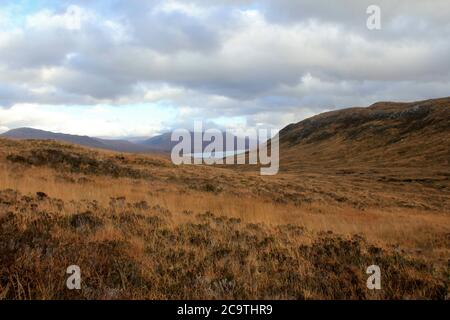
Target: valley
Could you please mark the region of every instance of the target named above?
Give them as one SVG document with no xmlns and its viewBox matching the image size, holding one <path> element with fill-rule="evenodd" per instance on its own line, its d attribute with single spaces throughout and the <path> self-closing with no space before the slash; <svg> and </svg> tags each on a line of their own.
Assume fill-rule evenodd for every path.
<svg viewBox="0 0 450 320">
<path fill-rule="evenodd" d="M 318 116 L 287 127 L 280 132 L 280 172 L 274 176 L 261 176 L 256 166 L 174 165 L 166 154 L 125 153 L 89 148 L 51 140 L 26 140 L 0 139 L 0 297 L 11 299 L 331 299 L 447 299 L 449 290 L 450 225 L 449 122 L 450 98 L 409 104 L 381 104 L 365 109 L 348 109 Z M 82 289 L 72 291 L 65 289 L 66 267 L 75 264 L 82 269 Z M 366 285 L 366 267 L 379 264 L 382 274 L 383 290 L 367 290 Z"/>
</svg>

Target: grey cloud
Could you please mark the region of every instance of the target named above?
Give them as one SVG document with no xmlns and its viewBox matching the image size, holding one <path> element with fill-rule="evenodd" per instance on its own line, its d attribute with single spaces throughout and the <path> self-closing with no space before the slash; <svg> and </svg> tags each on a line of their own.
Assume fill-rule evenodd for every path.
<svg viewBox="0 0 450 320">
<path fill-rule="evenodd" d="M 192 114 L 212 118 L 223 116 L 245 116 L 251 124 L 273 121 L 272 124 L 287 121 L 286 117 L 300 117 L 326 109 L 358 104 L 364 105 L 379 100 L 418 99 L 445 95 L 450 81 L 450 42 L 450 2 L 442 0 L 435 0 L 432 5 L 425 5 L 423 1 L 377 1 L 382 8 L 383 30 L 367 31 L 365 10 L 372 1 L 349 0 L 331 5 L 324 1 L 302 0 L 252 1 L 248 0 L 220 1 L 195 0 L 179 2 L 184 5 L 194 4 L 192 15 L 182 10 L 155 10 L 164 1 L 114 1 L 109 5 L 80 0 L 72 2 L 81 6 L 89 13 L 79 28 L 73 29 L 50 25 L 44 29 L 25 25 L 17 35 L 0 31 L 0 86 L 0 105 L 7 106 L 21 102 L 56 104 L 89 104 L 104 103 L 113 104 L 146 102 L 146 90 L 166 86 L 180 89 L 180 93 L 159 98 L 197 110 Z M 56 14 L 64 15 L 66 8 L 60 4 Z"/>
<path fill-rule="evenodd" d="M 138 17 L 132 16 L 132 28 L 136 43 L 164 53 L 170 53 L 182 50 L 203 52 L 216 49 L 220 44 L 218 37 L 217 31 L 209 27 L 208 23 L 204 21 L 199 21 L 196 19 L 177 12 L 173 13 L 146 14 Z"/>
<path fill-rule="evenodd" d="M 6 63 L 11 68 L 33 68 L 52 65 L 57 65 L 63 62 L 66 56 L 74 47 L 73 38 L 65 36 L 64 34 L 53 30 L 44 33 L 40 32 L 27 32 L 14 35 L 7 41 L 0 44 L 0 62 Z"/>
<path fill-rule="evenodd" d="M 0 83 L 0 107 L 8 108 L 9 107 L 18 102 L 22 101 L 26 101 L 28 98 L 29 94 L 27 90 L 18 86 L 3 84 Z"/>
</svg>

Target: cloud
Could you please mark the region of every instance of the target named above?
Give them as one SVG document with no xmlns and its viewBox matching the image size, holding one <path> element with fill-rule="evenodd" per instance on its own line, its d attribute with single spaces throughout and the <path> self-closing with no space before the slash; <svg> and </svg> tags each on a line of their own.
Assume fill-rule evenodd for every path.
<svg viewBox="0 0 450 320">
<path fill-rule="evenodd" d="M 19 103 L 7 109 L 0 109 L 0 126 L 1 130 L 5 131 L 9 129 L 21 127 L 28 127 L 72 134 L 78 134 L 101 137 L 119 137 L 150 136 L 166 130 L 165 123 L 173 121 L 172 110 L 160 111 L 156 105 L 147 104 L 133 105 L 125 105 L 118 108 L 111 108 L 107 106 L 98 105 L 94 106 L 73 106 L 62 108 L 58 106 L 51 105 Z M 125 115 L 132 115 L 128 117 Z"/>
<path fill-rule="evenodd" d="M 143 103 L 158 103 L 161 108 L 173 108 L 178 117 L 162 124 L 159 128 L 177 126 L 197 118 L 213 121 L 222 117 L 245 119 L 247 126 L 263 125 L 278 128 L 324 110 L 348 106 L 369 104 L 378 100 L 411 100 L 448 95 L 446 90 L 450 81 L 450 9 L 450 2 L 443 0 L 436 0 L 431 7 L 422 1 L 377 1 L 382 10 L 382 30 L 370 32 L 366 27 L 368 1 L 348 0 L 332 5 L 324 1 L 303 0 L 255 1 L 247 0 L 213 1 L 200 0 L 180 1 L 127 1 L 97 2 L 78 0 L 69 5 L 53 1 L 28 9 L 8 1 L 3 6 L 0 28 L 0 107 L 14 109 L 20 115 L 16 105 L 34 105 L 36 110 L 57 106 L 59 119 L 64 114 L 70 114 L 70 105 L 84 106 L 89 110 L 98 105 L 114 108 Z M 104 126 L 97 126 L 109 134 L 124 132 L 111 130 Z"/>
</svg>

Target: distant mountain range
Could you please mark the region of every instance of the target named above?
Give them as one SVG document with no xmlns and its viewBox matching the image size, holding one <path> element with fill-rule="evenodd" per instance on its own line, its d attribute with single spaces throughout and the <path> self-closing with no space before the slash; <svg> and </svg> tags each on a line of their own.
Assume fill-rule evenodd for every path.
<svg viewBox="0 0 450 320">
<path fill-rule="evenodd" d="M 166 133 L 162 134 L 140 142 L 140 144 L 144 145 L 152 150 L 156 150 L 166 152 L 170 152 L 174 146 L 179 143 L 176 141 L 171 141 L 171 131 Z M 234 151 L 238 151 L 238 144 L 245 144 L 245 151 L 250 147 L 249 144 L 250 141 L 248 137 L 242 138 L 236 136 L 230 133 L 224 132 L 222 134 L 223 144 L 231 139 L 235 139 L 234 144 L 235 146 Z M 194 147 L 194 135 L 191 131 L 191 144 L 192 148 L 191 152 L 194 152 L 193 145 Z M 211 143 L 208 141 L 202 144 L 203 149 Z M 225 144 L 224 147 L 225 150 Z"/>
<path fill-rule="evenodd" d="M 169 132 L 144 140 L 132 142 L 127 140 L 116 140 L 104 139 L 93 137 L 58 133 L 30 128 L 16 128 L 8 131 L 0 135 L 0 137 L 14 139 L 54 140 L 71 143 L 88 147 L 123 152 L 137 153 L 156 152 L 169 153 L 178 142 L 177 141 L 171 142 L 171 132 Z M 223 132 L 223 139 L 236 139 L 235 144 L 240 139 L 230 134 Z M 246 149 L 249 145 L 249 141 L 246 137 L 245 142 Z M 203 143 L 203 147 L 209 144 L 209 142 Z M 193 140 L 191 142 L 192 146 L 194 145 Z M 193 148 L 190 152 L 194 152 Z M 190 135 L 193 139 L 193 134 Z"/>
<path fill-rule="evenodd" d="M 148 147 L 125 140 L 115 140 L 103 139 L 92 137 L 50 132 L 31 128 L 17 128 L 6 132 L 0 135 L 2 137 L 16 139 L 25 139 L 48 140 L 53 140 L 71 143 L 94 148 L 104 149 L 122 152 L 147 152 L 151 150 Z"/>
</svg>

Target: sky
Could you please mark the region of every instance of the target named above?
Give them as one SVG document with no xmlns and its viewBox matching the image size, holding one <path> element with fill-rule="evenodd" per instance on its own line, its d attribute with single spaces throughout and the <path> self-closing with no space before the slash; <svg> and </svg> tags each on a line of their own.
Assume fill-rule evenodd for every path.
<svg viewBox="0 0 450 320">
<path fill-rule="evenodd" d="M 179 0 L 131 0 L 17 1 L 1 0 L 0 5 L 0 132 L 19 127 L 31 127 L 51 131 L 111 138 L 147 137 L 173 129 L 191 128 L 195 120 L 204 120 L 206 127 L 231 128 L 279 128 L 325 111 L 354 106 L 366 106 L 378 101 L 409 101 L 450 96 L 450 0 L 346 0 L 335 2 L 316 0 Z M 381 10 L 381 28 L 373 31 L 367 28 L 367 6 L 377 4 Z"/>
</svg>

